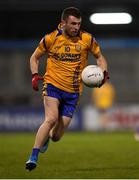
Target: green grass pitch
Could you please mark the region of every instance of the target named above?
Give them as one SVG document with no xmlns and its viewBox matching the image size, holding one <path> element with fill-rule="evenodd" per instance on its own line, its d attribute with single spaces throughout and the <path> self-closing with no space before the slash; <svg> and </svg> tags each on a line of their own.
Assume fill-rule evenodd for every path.
<svg viewBox="0 0 139 180">
<path fill-rule="evenodd" d="M 139 142 L 134 140 L 134 134 L 131 132 L 110 133 L 74 132 L 67 132 L 64 136 L 62 140 L 56 143 L 52 142 L 50 143 L 48 151 L 44 154 L 40 154 L 39 161 L 37 168 L 29 173 L 25 168 L 25 163 L 30 153 L 32 146 L 34 142 L 35 133 L 0 133 L 0 178 L 3 179 L 17 179 L 15 178 L 24 179 L 78 179 L 139 179 Z"/>
</svg>

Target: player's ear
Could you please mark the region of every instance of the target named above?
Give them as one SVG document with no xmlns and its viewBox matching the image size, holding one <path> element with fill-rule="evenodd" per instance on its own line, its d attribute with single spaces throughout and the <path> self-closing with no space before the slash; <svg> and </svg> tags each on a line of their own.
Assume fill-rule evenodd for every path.
<svg viewBox="0 0 139 180">
<path fill-rule="evenodd" d="M 65 20 L 62 20 L 61 23 L 60 23 L 62 28 L 65 26 L 66 22 Z"/>
</svg>

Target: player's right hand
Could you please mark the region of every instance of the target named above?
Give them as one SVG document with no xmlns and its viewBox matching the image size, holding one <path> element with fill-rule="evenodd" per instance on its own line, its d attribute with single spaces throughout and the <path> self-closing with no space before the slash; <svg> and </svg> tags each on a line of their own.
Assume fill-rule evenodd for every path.
<svg viewBox="0 0 139 180">
<path fill-rule="evenodd" d="M 33 75 L 32 73 L 32 86 L 35 91 L 38 91 L 39 89 L 38 84 L 39 80 L 43 80 L 43 76 L 42 78 L 38 73 L 34 73 Z"/>
</svg>

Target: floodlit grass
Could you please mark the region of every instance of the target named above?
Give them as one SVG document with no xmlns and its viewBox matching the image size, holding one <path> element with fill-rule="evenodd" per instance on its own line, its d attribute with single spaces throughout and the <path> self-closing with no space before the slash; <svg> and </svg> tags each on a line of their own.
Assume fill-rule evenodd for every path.
<svg viewBox="0 0 139 180">
<path fill-rule="evenodd" d="M 48 151 L 44 154 L 40 154 L 39 161 L 37 168 L 29 173 L 25 168 L 25 163 L 29 156 L 34 140 L 35 134 L 27 133 L 0 133 L 0 178 L 20 178 L 29 179 L 33 178 L 44 179 L 59 179 L 66 178 L 73 179 L 71 178 L 85 179 L 89 178 L 90 179 L 110 179 L 108 178 L 115 179 L 134 179 L 139 178 L 139 142 L 134 141 L 133 132 L 113 133 L 87 133 L 69 132 L 65 134 L 62 140 L 56 143 L 51 142 Z"/>
</svg>

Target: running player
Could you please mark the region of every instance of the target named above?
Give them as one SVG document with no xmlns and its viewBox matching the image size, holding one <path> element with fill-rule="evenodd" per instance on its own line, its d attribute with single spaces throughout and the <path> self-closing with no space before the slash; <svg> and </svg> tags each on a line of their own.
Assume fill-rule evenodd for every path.
<svg viewBox="0 0 139 180">
<path fill-rule="evenodd" d="M 82 92 L 83 86 L 81 79 L 81 73 L 83 69 L 87 64 L 88 52 L 91 51 L 95 57 L 97 65 L 101 67 L 104 73 L 104 79 L 101 85 L 103 85 L 108 78 L 107 63 L 105 59 L 100 50 L 100 48 L 94 37 L 90 34 L 80 29 L 82 20 L 80 10 L 74 7 L 69 7 L 63 10 L 61 18 L 61 22 L 56 30 L 49 34 L 45 35 L 32 55 L 30 59 L 30 65 L 32 76 L 32 85 L 34 90 L 38 91 L 38 81 L 43 79 L 43 92 L 44 100 L 45 118 L 36 135 L 35 141 L 32 152 L 29 159 L 26 163 L 26 169 L 31 170 L 35 168 L 37 164 L 38 158 L 39 153 L 47 151 L 48 145 L 50 140 L 55 141 L 59 141 L 63 135 L 65 130 L 69 125 L 78 102 L 79 97 Z M 42 78 L 38 72 L 39 62 L 40 58 L 46 53 L 48 54 L 46 72 Z"/>
</svg>

